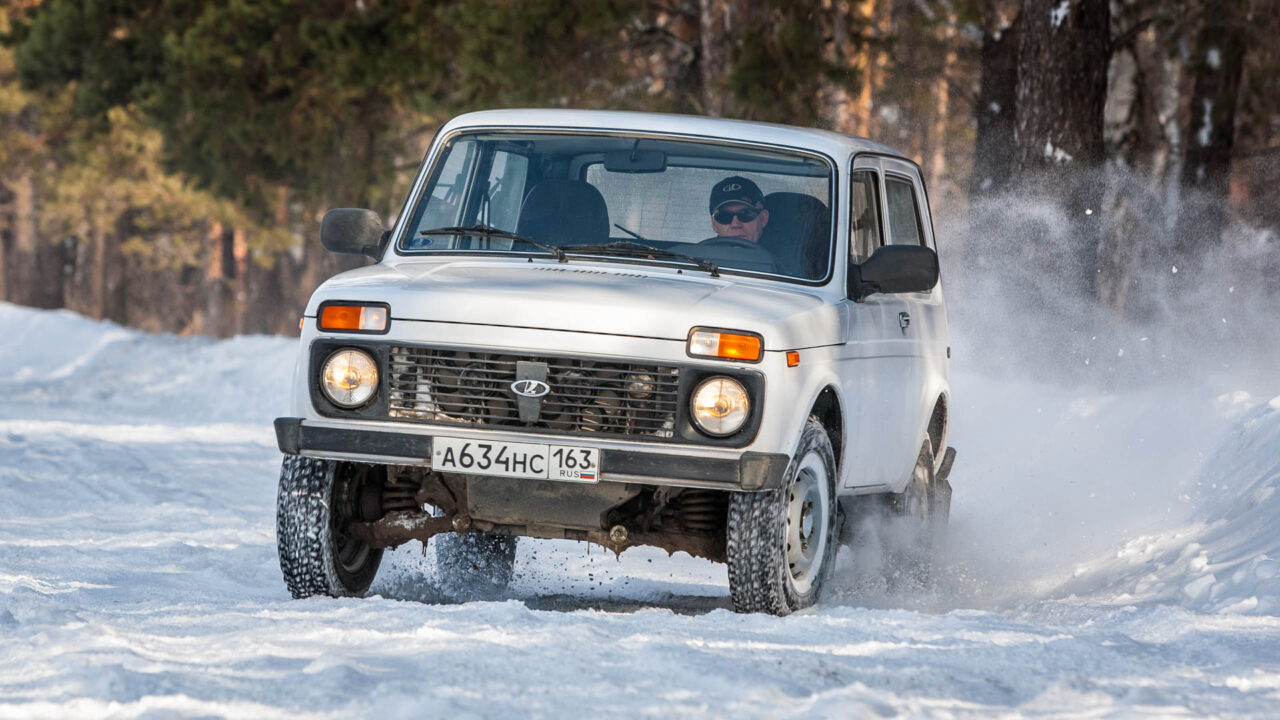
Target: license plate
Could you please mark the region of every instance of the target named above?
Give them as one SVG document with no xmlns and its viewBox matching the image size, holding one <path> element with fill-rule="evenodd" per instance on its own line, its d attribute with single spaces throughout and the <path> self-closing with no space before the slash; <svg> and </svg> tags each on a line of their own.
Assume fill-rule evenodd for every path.
<svg viewBox="0 0 1280 720">
<path fill-rule="evenodd" d="M 599 449 L 558 445 L 480 441 L 446 437 L 434 437 L 432 443 L 432 469 L 438 471 L 493 476 L 529 478 L 588 483 L 598 482 Z"/>
</svg>

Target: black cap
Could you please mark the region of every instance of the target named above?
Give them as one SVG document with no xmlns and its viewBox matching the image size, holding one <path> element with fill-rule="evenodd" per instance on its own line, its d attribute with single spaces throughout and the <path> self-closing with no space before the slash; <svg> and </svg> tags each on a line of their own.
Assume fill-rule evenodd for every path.
<svg viewBox="0 0 1280 720">
<path fill-rule="evenodd" d="M 733 202 L 739 203 L 758 208 L 763 206 L 763 194 L 759 188 L 753 181 L 741 176 L 731 176 L 716 183 L 710 195 L 710 213 L 714 213 L 723 205 Z"/>
</svg>

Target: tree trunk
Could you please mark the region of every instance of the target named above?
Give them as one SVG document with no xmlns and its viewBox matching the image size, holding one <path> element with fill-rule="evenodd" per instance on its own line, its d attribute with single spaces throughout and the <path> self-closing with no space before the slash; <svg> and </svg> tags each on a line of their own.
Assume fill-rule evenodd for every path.
<svg viewBox="0 0 1280 720">
<path fill-rule="evenodd" d="M 101 319 L 103 315 L 103 278 L 102 274 L 104 267 L 102 254 L 103 246 L 103 230 L 98 223 L 90 224 L 93 214 L 87 211 L 85 221 L 81 227 L 82 233 L 87 233 L 87 237 L 81 236 L 74 245 L 71 263 L 72 267 L 64 290 L 65 308 L 90 317 Z"/>
<path fill-rule="evenodd" d="M 1110 48 L 1109 25 L 1109 3 L 1105 0 L 1024 0 L 1016 104 L 1017 167 L 1021 172 L 1056 169 L 1064 165 L 1095 167 L 1104 159 L 1103 122 Z"/>
<path fill-rule="evenodd" d="M 850 62 L 856 72 L 859 85 L 859 91 L 856 97 L 851 99 L 848 133 L 866 137 L 872 133 L 871 125 L 873 69 L 878 51 L 873 49 L 873 43 L 864 38 L 856 45 L 856 52 L 851 54 Z M 860 0 L 856 5 L 856 17 L 860 26 L 865 31 L 878 29 L 876 22 L 878 6 L 886 4 L 888 0 Z"/>
<path fill-rule="evenodd" d="M 714 117 L 722 117 L 733 113 L 733 105 L 729 93 L 727 80 L 730 66 L 736 24 L 746 5 L 741 0 L 700 0 L 700 46 L 699 69 L 702 80 L 702 114 Z"/>
<path fill-rule="evenodd" d="M 1015 136 L 1016 143 L 1014 180 L 1022 187 L 1057 204 L 1068 224 L 1068 234 L 1062 240 L 1071 242 L 1075 251 L 1073 266 L 1059 269 L 1074 276 L 1076 289 L 1091 297 L 1096 294 L 1104 183 L 1100 170 L 1104 159 L 1104 117 L 1110 49 L 1109 0 L 1024 0 L 1019 51 Z"/>
<path fill-rule="evenodd" d="M 7 271 L 8 277 L 9 299 L 19 304 L 34 306 L 39 304 L 37 261 L 37 205 L 34 175 L 29 169 L 16 177 L 11 186 L 14 195 L 13 206 L 13 241 Z"/>
<path fill-rule="evenodd" d="M 95 270 L 100 277 L 101 297 L 101 318 L 122 324 L 130 323 L 127 300 L 129 275 L 142 276 L 142 272 L 137 266 L 137 262 L 124 256 L 121 246 L 121 239 L 130 233 L 132 220 L 126 213 L 111 227 L 99 233 L 100 250 L 95 254 L 100 258 L 101 266 Z M 139 282 L 149 282 L 144 278 L 139 276 Z M 143 312 L 150 312 L 154 305 Z"/>
<path fill-rule="evenodd" d="M 877 103 L 888 74 L 889 55 L 886 46 L 893 34 L 893 0 L 869 0 L 867 4 L 874 30 L 875 48 L 870 55 L 870 62 L 864 90 L 864 99 L 860 99 L 866 122 L 865 135 L 881 141 L 880 123 L 877 118 Z"/>
<path fill-rule="evenodd" d="M 936 201 L 953 195 L 948 189 L 943 187 L 943 181 L 947 171 L 947 132 L 950 114 L 949 103 L 951 76 L 957 57 L 955 49 L 956 27 L 956 18 L 954 10 L 948 9 L 941 33 L 944 50 L 942 69 L 933 86 L 933 120 L 930 131 L 927 187 Z"/>
<path fill-rule="evenodd" d="M 822 4 L 823 12 L 831 17 L 831 39 L 824 47 L 823 60 L 832 67 L 853 72 L 852 57 L 852 44 L 849 37 L 850 31 L 850 8 L 849 3 L 836 0 L 823 0 Z M 852 125 L 852 99 L 847 88 L 829 78 L 822 80 L 824 106 L 822 116 L 832 130 L 838 132 L 849 132 Z"/>
<path fill-rule="evenodd" d="M 1187 257 L 1217 245 L 1228 220 L 1228 194 L 1231 172 L 1231 156 L 1235 134 L 1235 115 L 1240 91 L 1245 51 L 1244 29 L 1249 17 L 1249 3 L 1238 0 L 1209 0 L 1203 7 L 1204 23 L 1198 34 L 1190 69 L 1194 80 L 1189 123 L 1185 140 L 1186 156 L 1182 177 L 1184 188 L 1190 192 L 1184 197 L 1179 219 L 1179 255 Z"/>
<path fill-rule="evenodd" d="M 999 194 L 1007 189 L 1013 168 L 1019 46 L 1021 15 L 1018 9 L 1013 9 L 1012 20 L 1006 20 L 1001 10 L 1002 2 L 987 0 L 984 10 L 985 24 L 981 55 L 980 85 L 976 109 L 977 129 L 969 193 L 971 200 L 984 195 Z"/>
<path fill-rule="evenodd" d="M 7 278 L 9 270 L 8 258 L 13 241 L 14 211 L 14 195 L 4 183 L 0 181 L 0 301 L 9 300 Z"/>
</svg>

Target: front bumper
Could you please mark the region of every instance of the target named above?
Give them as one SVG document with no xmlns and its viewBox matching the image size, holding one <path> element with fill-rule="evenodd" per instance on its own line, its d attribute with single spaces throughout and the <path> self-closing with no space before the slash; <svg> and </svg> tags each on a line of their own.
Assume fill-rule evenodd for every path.
<svg viewBox="0 0 1280 720">
<path fill-rule="evenodd" d="M 636 450 L 601 449 L 600 481 L 751 491 L 781 488 L 789 459 L 786 455 L 745 451 L 736 459 L 709 458 Z M 305 424 L 302 418 L 275 419 L 275 427 L 279 448 L 283 453 L 376 463 L 430 467 L 432 437 L 426 434 L 310 425 Z M 572 442 L 585 444 L 580 437 Z"/>
</svg>

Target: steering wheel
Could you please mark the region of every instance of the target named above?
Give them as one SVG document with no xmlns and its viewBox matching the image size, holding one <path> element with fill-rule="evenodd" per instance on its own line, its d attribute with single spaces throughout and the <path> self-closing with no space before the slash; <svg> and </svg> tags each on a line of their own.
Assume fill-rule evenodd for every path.
<svg viewBox="0 0 1280 720">
<path fill-rule="evenodd" d="M 753 250 L 758 252 L 763 250 L 757 243 L 735 236 L 714 236 L 698 243 L 699 247 L 725 247 L 729 248 Z"/>
</svg>

